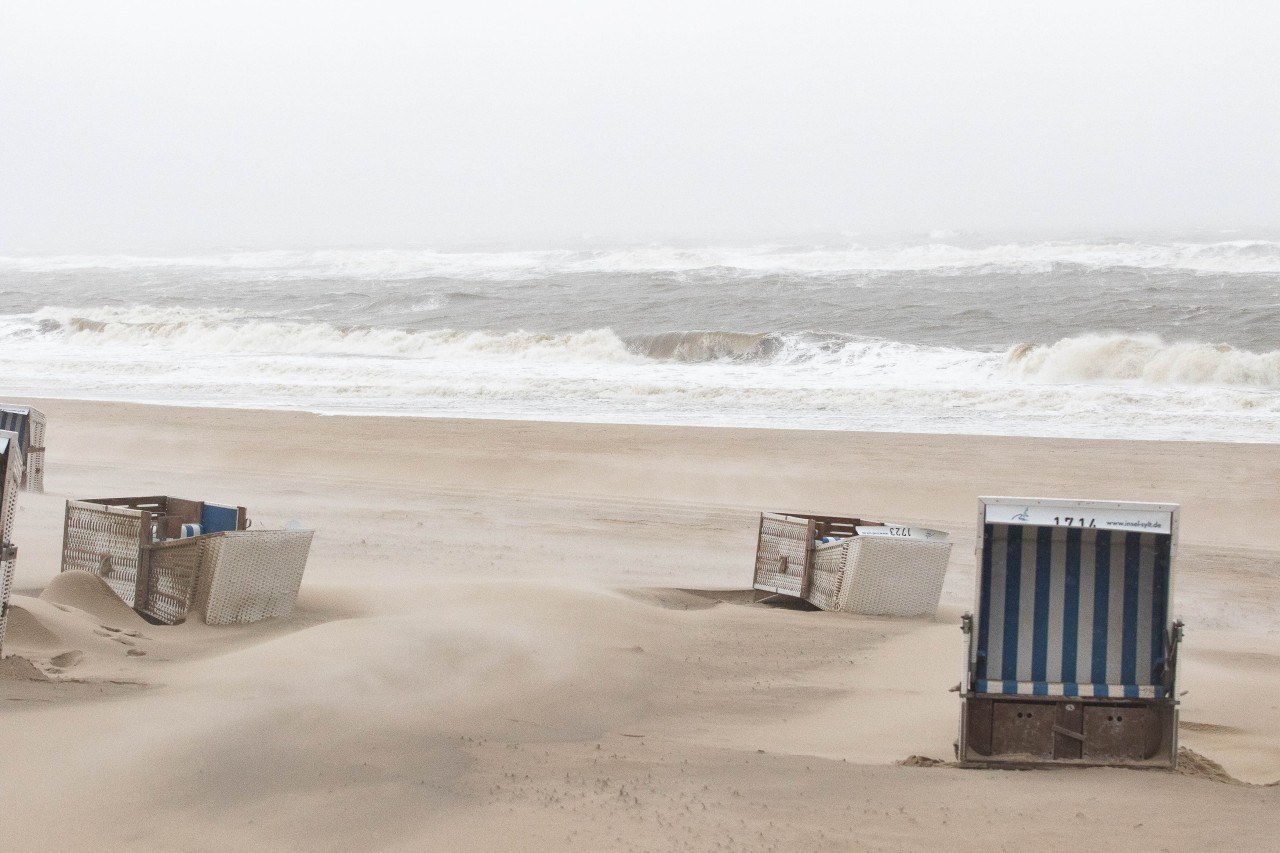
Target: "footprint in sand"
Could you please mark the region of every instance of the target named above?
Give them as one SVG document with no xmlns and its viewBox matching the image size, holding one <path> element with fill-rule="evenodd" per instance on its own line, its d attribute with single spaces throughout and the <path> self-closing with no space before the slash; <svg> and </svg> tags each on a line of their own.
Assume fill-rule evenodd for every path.
<svg viewBox="0 0 1280 853">
<path fill-rule="evenodd" d="M 121 635 L 121 629 L 115 628 L 108 626 L 101 626 L 103 630 L 95 629 L 93 633 L 98 636 L 104 637 L 126 646 L 133 646 L 137 644 L 133 640 Z M 138 636 L 131 632 L 130 636 Z"/>
<path fill-rule="evenodd" d="M 84 654 L 79 650 L 69 650 L 53 657 L 49 661 L 52 665 L 61 669 L 65 669 L 74 666 L 83 660 Z"/>
<path fill-rule="evenodd" d="M 140 639 L 148 639 L 145 635 L 135 629 L 123 629 L 116 627 L 103 624 L 98 627 L 114 634 L 120 634 L 124 636 Z M 109 636 L 104 634 L 95 630 L 100 636 Z"/>
</svg>

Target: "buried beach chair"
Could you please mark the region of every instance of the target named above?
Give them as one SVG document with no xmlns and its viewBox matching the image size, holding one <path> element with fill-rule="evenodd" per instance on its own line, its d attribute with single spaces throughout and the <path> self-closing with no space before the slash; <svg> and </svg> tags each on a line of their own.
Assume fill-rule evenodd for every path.
<svg viewBox="0 0 1280 853">
<path fill-rule="evenodd" d="M 761 513 L 753 585 L 758 592 L 802 599 L 824 610 L 899 617 L 929 617 L 937 610 L 951 548 L 947 535 L 939 531 L 893 525 L 847 517 Z"/>
<path fill-rule="evenodd" d="M 958 754 L 962 766 L 1069 764 L 1174 766 L 1177 754 L 1176 662 L 1182 624 L 1170 619 L 1171 570 L 1175 552 L 1178 507 L 1166 504 L 986 497 L 979 499 L 977 607 L 962 623 L 968 638 Z"/>
<path fill-rule="evenodd" d="M 250 530 L 244 507 L 224 506 L 166 496 L 67 501 L 61 571 L 79 570 L 97 574 L 135 611 L 161 624 L 177 624 L 194 612 L 210 625 L 251 622 L 292 613 L 314 533 L 310 530 Z"/>
</svg>

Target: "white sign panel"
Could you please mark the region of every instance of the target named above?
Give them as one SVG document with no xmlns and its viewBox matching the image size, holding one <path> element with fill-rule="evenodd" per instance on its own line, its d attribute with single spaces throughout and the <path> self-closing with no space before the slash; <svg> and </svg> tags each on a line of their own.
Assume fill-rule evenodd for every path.
<svg viewBox="0 0 1280 853">
<path fill-rule="evenodd" d="M 948 541 L 948 533 L 940 531 L 923 528 L 888 525 L 881 526 L 858 526 L 854 528 L 858 535 L 863 536 L 922 539 L 940 542 Z"/>
<path fill-rule="evenodd" d="M 1160 533 L 1171 534 L 1172 513 L 1168 511 L 1143 509 L 1123 509 L 1112 507 L 1090 507 L 1086 505 L 1041 505 L 987 504 L 985 512 L 986 523 L 1022 525 L 1073 527 Z"/>
</svg>

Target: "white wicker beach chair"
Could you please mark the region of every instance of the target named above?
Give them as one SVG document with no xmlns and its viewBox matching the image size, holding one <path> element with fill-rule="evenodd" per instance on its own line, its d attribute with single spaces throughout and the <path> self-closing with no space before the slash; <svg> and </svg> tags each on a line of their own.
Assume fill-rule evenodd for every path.
<svg viewBox="0 0 1280 853">
<path fill-rule="evenodd" d="M 2 653 L 9 612 L 9 601 L 12 587 L 17 551 L 12 542 L 12 534 L 16 508 L 17 493 L 20 487 L 22 475 L 22 456 L 17 433 L 0 430 L 0 655 Z"/>
<path fill-rule="evenodd" d="M 938 605 L 951 547 L 944 534 L 928 531 L 932 539 L 916 538 L 912 529 L 895 527 L 856 518 L 794 514 L 761 513 L 753 588 L 764 592 L 801 598 L 824 610 L 908 617 L 933 616 Z M 902 536 L 875 536 L 870 532 L 904 531 Z"/>
<path fill-rule="evenodd" d="M 102 577 L 125 602 L 143 615 L 163 624 L 177 624 L 194 611 L 209 624 L 220 625 L 288 615 L 295 604 L 313 535 L 311 530 L 250 530 L 244 507 L 229 507 L 164 496 L 67 501 L 62 571 L 86 570 Z"/>
</svg>

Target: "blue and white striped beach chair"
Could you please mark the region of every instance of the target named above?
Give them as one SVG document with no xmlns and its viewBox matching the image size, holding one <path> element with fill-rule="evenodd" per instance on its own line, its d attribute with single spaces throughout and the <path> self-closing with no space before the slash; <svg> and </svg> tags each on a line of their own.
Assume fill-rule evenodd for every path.
<svg viewBox="0 0 1280 853">
<path fill-rule="evenodd" d="M 43 492 L 46 417 L 42 412 L 29 406 L 0 403 L 0 430 L 15 432 L 23 458 L 22 486 L 26 491 Z"/>
<path fill-rule="evenodd" d="M 1170 618 L 1171 569 L 1175 550 L 1177 507 L 1173 505 L 1011 498 L 980 498 L 977 611 L 965 620 L 969 646 L 963 694 L 960 759 L 969 764 L 1063 762 L 1173 764 L 1176 759 L 1176 652 L 1181 626 Z"/>
</svg>

